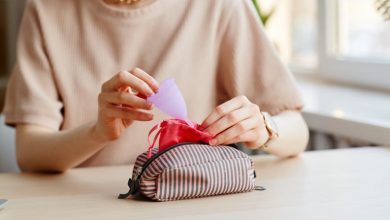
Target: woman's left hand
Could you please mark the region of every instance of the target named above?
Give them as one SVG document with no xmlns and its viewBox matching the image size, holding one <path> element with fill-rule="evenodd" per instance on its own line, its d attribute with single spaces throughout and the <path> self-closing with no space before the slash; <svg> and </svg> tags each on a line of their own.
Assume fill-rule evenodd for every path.
<svg viewBox="0 0 390 220">
<path fill-rule="evenodd" d="M 241 142 L 250 148 L 257 148 L 263 145 L 268 140 L 269 136 L 267 129 L 266 129 L 264 120 L 261 112 L 259 106 L 249 101 L 246 96 L 238 96 L 216 107 L 214 111 L 203 121 L 201 128 L 215 137 L 210 141 L 210 145 L 231 144 Z"/>
</svg>

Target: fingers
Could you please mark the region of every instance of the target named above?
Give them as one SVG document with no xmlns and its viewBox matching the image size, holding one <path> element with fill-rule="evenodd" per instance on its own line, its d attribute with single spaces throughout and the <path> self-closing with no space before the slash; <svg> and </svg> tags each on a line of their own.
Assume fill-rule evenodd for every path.
<svg viewBox="0 0 390 220">
<path fill-rule="evenodd" d="M 99 107 L 99 115 L 104 117 L 102 119 L 120 119 L 126 127 L 131 124 L 133 120 L 144 121 L 148 121 L 153 119 L 153 114 L 142 110 L 151 110 L 153 107 L 152 103 L 147 102 L 144 98 L 151 96 L 158 90 L 158 83 L 152 77 L 142 70 L 137 68 L 129 72 L 125 71 L 121 71 L 114 76 L 102 85 L 102 90 L 98 97 Z M 132 93 L 131 90 L 136 90 L 137 94 Z"/>
<path fill-rule="evenodd" d="M 230 144 L 239 142 L 243 142 L 249 147 L 256 147 L 260 146 L 260 143 L 264 143 L 267 139 L 269 135 L 265 127 L 263 118 L 259 106 L 250 102 L 245 96 L 240 96 L 220 105 L 206 118 L 202 124 L 203 130 L 214 136 L 214 137 L 209 144 L 211 145 Z"/>
<path fill-rule="evenodd" d="M 249 108 L 239 108 L 239 109 L 231 111 L 231 112 L 223 116 L 204 130 L 205 131 L 214 136 L 231 127 L 244 120 L 248 118 L 252 115 L 252 110 Z"/>
<path fill-rule="evenodd" d="M 257 138 L 257 136 L 254 136 L 252 133 L 248 134 L 246 133 L 258 127 L 260 123 L 259 119 L 255 117 L 251 117 L 251 118 L 246 119 L 239 122 L 235 124 L 235 125 L 220 133 L 216 136 L 210 141 L 210 145 L 229 144 L 239 142 L 250 141 L 255 140 L 257 139 L 246 140 L 249 138 Z"/>
<path fill-rule="evenodd" d="M 119 91 L 121 87 L 122 88 L 125 87 L 129 87 L 137 91 L 141 94 L 147 97 L 148 97 L 154 94 L 154 90 L 152 89 L 158 89 L 158 85 L 157 84 L 153 82 L 153 80 L 149 78 L 145 72 L 141 72 L 140 70 L 137 70 L 133 71 L 136 75 L 132 74 L 129 72 L 125 71 L 121 71 L 109 80 L 102 85 L 102 92 L 106 92 Z M 139 78 L 135 75 L 141 76 L 143 78 Z"/>
<path fill-rule="evenodd" d="M 129 72 L 127 71 L 121 71 L 114 76 L 102 85 L 101 91 L 98 97 L 99 110 L 98 111 L 98 120 L 96 124 L 96 133 L 100 136 L 104 137 L 104 140 L 114 140 L 120 137 L 124 130 L 134 122 L 132 121 L 149 121 L 153 119 L 153 115 L 150 111 L 153 107 L 152 103 L 147 102 L 145 98 L 154 94 L 158 89 L 158 83 L 150 76 L 139 68 L 137 68 Z M 137 92 L 132 92 L 133 89 Z"/>
<path fill-rule="evenodd" d="M 157 81 L 152 77 L 144 71 L 143 70 L 139 68 L 135 68 L 131 73 L 148 84 L 151 89 L 155 92 L 157 92 L 159 88 L 159 85 Z"/>
<path fill-rule="evenodd" d="M 256 148 L 259 147 L 259 144 L 255 144 L 260 137 L 259 131 L 258 130 L 260 129 L 255 128 L 237 136 L 234 138 L 227 141 L 223 144 L 243 143 L 245 143 L 246 147 L 252 148 Z"/>
<path fill-rule="evenodd" d="M 201 126 L 206 129 L 211 125 L 221 118 L 225 115 L 233 111 L 242 107 L 242 106 L 250 104 L 250 101 L 244 96 L 238 96 L 216 107 L 214 111 L 204 120 Z"/>
<path fill-rule="evenodd" d="M 143 109 L 147 110 L 151 110 L 153 107 L 152 103 L 146 101 L 146 100 L 127 92 L 103 92 L 99 94 L 99 105 L 102 106 L 110 104 L 108 105 L 124 105 L 130 107 Z"/>
<path fill-rule="evenodd" d="M 108 117 L 109 118 L 120 118 L 128 121 L 130 120 L 145 121 L 149 121 L 153 119 L 153 114 L 141 111 L 141 110 L 123 107 L 115 106 L 111 105 L 113 106 L 107 106 L 104 111 L 104 116 Z"/>
</svg>

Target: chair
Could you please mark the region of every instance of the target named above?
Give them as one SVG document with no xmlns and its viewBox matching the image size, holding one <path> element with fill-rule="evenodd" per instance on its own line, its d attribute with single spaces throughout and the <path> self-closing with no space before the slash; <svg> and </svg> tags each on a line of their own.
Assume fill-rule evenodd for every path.
<svg viewBox="0 0 390 220">
<path fill-rule="evenodd" d="M 0 115 L 0 172 L 18 172 L 20 171 L 17 165 L 16 159 L 15 146 L 15 129 L 9 127 L 4 124 L 4 116 Z"/>
</svg>

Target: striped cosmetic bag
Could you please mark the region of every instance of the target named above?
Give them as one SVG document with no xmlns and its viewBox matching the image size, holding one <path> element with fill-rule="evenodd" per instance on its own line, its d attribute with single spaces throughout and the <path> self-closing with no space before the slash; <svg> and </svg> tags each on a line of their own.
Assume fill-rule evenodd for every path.
<svg viewBox="0 0 390 220">
<path fill-rule="evenodd" d="M 247 192 L 255 189 L 260 190 L 264 188 L 255 185 L 255 172 L 253 168 L 253 163 L 249 156 L 231 146 L 211 146 L 206 144 L 194 143 L 179 143 L 159 152 L 154 149 L 154 155 L 149 159 L 147 151 L 137 157 L 133 170 L 132 178 L 128 180 L 129 192 L 125 194 L 120 194 L 118 198 L 124 199 L 130 196 L 136 197 L 141 194 L 153 200 L 160 201 L 167 201 L 185 199 L 209 196 L 243 192 Z"/>
</svg>

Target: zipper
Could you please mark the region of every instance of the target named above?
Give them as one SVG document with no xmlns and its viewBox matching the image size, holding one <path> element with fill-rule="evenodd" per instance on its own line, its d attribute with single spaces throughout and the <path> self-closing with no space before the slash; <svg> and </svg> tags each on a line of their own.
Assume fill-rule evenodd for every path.
<svg viewBox="0 0 390 220">
<path fill-rule="evenodd" d="M 140 176 L 141 172 L 142 172 L 142 168 L 144 167 L 141 166 L 139 167 L 138 167 L 136 171 L 136 176 L 135 174 L 136 177 Z"/>
<path fill-rule="evenodd" d="M 175 148 L 184 145 L 193 144 L 195 143 L 189 142 L 182 142 L 184 143 L 179 143 L 172 146 L 154 155 L 144 163 L 145 164 L 137 168 L 136 175 L 134 179 L 136 180 L 140 178 L 140 177 L 144 172 L 149 165 L 156 159 L 163 154 Z"/>
</svg>

